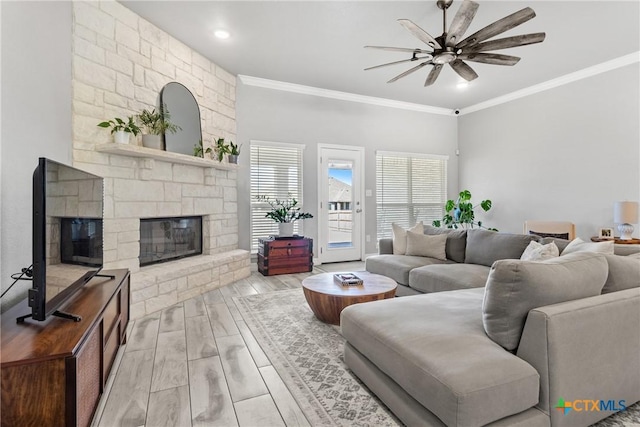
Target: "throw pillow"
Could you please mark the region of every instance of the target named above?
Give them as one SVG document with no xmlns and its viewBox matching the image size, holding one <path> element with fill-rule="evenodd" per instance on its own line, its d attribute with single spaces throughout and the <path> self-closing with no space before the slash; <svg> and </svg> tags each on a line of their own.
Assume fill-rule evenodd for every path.
<svg viewBox="0 0 640 427">
<path fill-rule="evenodd" d="M 562 253 L 562 252 L 570 242 L 569 240 L 564 239 L 560 239 L 548 237 L 549 238 L 542 238 L 539 242 L 543 244 L 547 244 L 553 242 L 555 243 L 558 248 L 560 253 Z"/>
<path fill-rule="evenodd" d="M 567 240 L 569 239 L 569 233 L 551 233 L 532 231 L 530 229 L 529 234 L 530 234 L 539 236 L 543 238 L 549 237 L 552 238 L 557 238 Z"/>
<path fill-rule="evenodd" d="M 567 254 L 578 252 L 591 252 L 607 254 L 614 254 L 614 240 L 603 242 L 586 242 L 579 238 L 576 238 L 569 243 L 562 252 L 563 256 Z"/>
<path fill-rule="evenodd" d="M 627 256 L 611 255 L 605 255 L 609 267 L 607 280 L 602 290 L 603 294 L 627 289 L 640 287 L 640 257 L 631 255 Z"/>
<path fill-rule="evenodd" d="M 515 350 L 518 346 L 528 313 L 532 309 L 553 304 L 599 295 L 607 279 L 608 267 L 605 257 L 600 253 L 575 253 L 539 262 L 533 262 L 517 260 L 498 260 L 492 267 L 486 284 L 483 305 L 483 323 L 485 331 L 492 340 L 508 350 Z"/>
<path fill-rule="evenodd" d="M 407 243 L 407 230 L 396 224 L 392 222 L 393 240 L 393 255 L 405 255 L 406 251 Z M 420 233 L 424 233 L 424 229 L 422 221 L 421 221 L 409 229 L 409 231 Z"/>
<path fill-rule="evenodd" d="M 447 238 L 447 234 L 435 235 L 427 235 L 410 231 L 407 234 L 407 240 L 406 255 L 420 256 L 433 258 L 445 261 L 447 259 L 445 250 Z"/>
<path fill-rule="evenodd" d="M 424 225 L 424 234 L 431 235 L 447 234 L 446 248 L 445 249 L 447 258 L 458 263 L 464 263 L 465 259 L 465 255 L 467 235 L 467 231 L 464 229 L 452 229 L 435 227 L 428 225 Z"/>
<path fill-rule="evenodd" d="M 531 241 L 525 250 L 520 258 L 521 260 L 530 261 L 541 261 L 559 256 L 559 250 L 555 243 L 553 242 L 544 245 L 535 241 Z"/>
</svg>

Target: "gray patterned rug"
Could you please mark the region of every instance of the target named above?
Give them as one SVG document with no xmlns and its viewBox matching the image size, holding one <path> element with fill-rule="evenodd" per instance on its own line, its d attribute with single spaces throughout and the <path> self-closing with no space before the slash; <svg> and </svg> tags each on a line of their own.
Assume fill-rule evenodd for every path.
<svg viewBox="0 0 640 427">
<path fill-rule="evenodd" d="M 317 320 L 307 305 L 301 289 L 290 290 L 254 295 L 234 299 L 251 331 L 312 425 L 363 426 L 393 426 L 402 425 L 388 410 L 348 369 L 344 363 L 342 354 L 344 341 L 337 328 Z M 640 427 L 640 404 L 636 404 L 624 411 L 599 422 L 595 427 Z"/>
</svg>

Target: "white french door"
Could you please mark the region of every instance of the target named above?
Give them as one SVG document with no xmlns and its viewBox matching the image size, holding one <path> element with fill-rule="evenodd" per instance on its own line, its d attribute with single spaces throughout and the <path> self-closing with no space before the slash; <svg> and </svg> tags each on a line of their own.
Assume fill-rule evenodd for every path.
<svg viewBox="0 0 640 427">
<path fill-rule="evenodd" d="M 319 246 L 316 251 L 320 263 L 342 262 L 346 261 L 361 260 L 363 256 L 363 241 L 364 205 L 362 197 L 364 181 L 364 147 L 318 144 L 319 163 L 318 192 L 319 197 L 318 210 L 319 214 L 318 225 Z"/>
</svg>

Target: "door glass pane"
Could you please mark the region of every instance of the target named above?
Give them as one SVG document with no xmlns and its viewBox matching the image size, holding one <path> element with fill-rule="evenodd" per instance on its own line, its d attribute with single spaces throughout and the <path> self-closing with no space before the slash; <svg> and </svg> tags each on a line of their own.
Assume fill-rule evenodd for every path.
<svg viewBox="0 0 640 427">
<path fill-rule="evenodd" d="M 327 193 L 329 196 L 327 213 L 328 223 L 328 248 L 342 248 L 353 247 L 352 218 L 352 209 L 357 209 L 353 204 L 352 179 L 353 177 L 353 162 L 346 160 L 329 160 L 328 165 L 328 189 Z"/>
</svg>

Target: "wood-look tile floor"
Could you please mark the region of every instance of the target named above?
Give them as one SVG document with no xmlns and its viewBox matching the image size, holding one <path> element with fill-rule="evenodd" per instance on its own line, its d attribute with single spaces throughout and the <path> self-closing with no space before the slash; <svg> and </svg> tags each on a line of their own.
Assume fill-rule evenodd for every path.
<svg viewBox="0 0 640 427">
<path fill-rule="evenodd" d="M 298 405 L 262 350 L 244 321 L 233 300 L 234 297 L 299 288 L 304 277 L 323 272 L 316 269 L 311 273 L 305 273 L 265 277 L 255 271 L 249 277 L 129 323 L 128 342 L 119 353 L 93 421 L 93 427 L 139 426 L 153 427 L 160 426 L 310 426 Z M 364 262 L 321 266 L 328 271 L 355 271 L 364 269 Z"/>
</svg>

